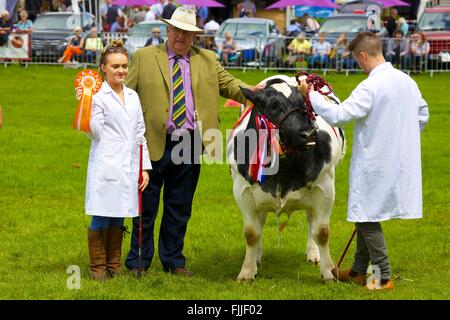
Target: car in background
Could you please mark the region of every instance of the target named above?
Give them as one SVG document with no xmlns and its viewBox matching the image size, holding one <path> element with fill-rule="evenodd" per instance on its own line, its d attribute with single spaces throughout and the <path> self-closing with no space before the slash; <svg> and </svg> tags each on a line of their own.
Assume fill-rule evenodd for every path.
<svg viewBox="0 0 450 320">
<path fill-rule="evenodd" d="M 146 42 L 152 35 L 152 29 L 158 27 L 161 32 L 160 36 L 165 42 L 167 39 L 167 24 L 159 20 L 153 21 L 147 21 L 141 22 L 137 24 L 131 29 L 127 38 L 126 44 L 125 46 L 131 57 L 137 49 L 144 47 Z"/>
<path fill-rule="evenodd" d="M 383 38 L 386 34 L 386 30 L 381 25 L 381 5 L 375 2 L 365 1 L 354 1 L 341 6 L 339 12 L 334 13 L 327 18 L 322 24 L 318 32 L 324 32 L 327 38 L 336 39 L 341 33 L 345 33 L 348 39 L 350 40 L 354 38 L 361 32 L 365 32 L 370 31 L 378 34 Z M 316 34 L 314 38 L 318 38 Z"/>
<path fill-rule="evenodd" d="M 78 13 L 78 14 L 70 12 L 45 12 L 37 16 L 34 22 L 31 34 L 31 54 L 33 58 L 48 57 L 56 57 L 61 56 L 68 41 L 73 34 L 73 29 L 76 27 L 80 27 L 84 30 L 83 38 L 87 35 L 87 31 L 95 25 L 95 16 L 87 12 Z"/>
<path fill-rule="evenodd" d="M 229 32 L 237 44 L 238 51 L 241 56 L 242 61 L 247 64 L 256 62 L 259 57 L 266 62 L 273 61 L 282 57 L 282 53 L 284 46 L 284 40 L 273 20 L 260 18 L 232 18 L 224 21 L 221 25 L 215 36 L 215 43 L 219 49 L 225 40 L 225 33 Z"/>
<path fill-rule="evenodd" d="M 430 44 L 430 58 L 434 60 L 443 55 L 448 55 L 450 52 L 450 6 L 435 6 L 437 7 L 426 8 L 417 25 L 417 32 L 423 32 L 427 40 Z"/>
</svg>

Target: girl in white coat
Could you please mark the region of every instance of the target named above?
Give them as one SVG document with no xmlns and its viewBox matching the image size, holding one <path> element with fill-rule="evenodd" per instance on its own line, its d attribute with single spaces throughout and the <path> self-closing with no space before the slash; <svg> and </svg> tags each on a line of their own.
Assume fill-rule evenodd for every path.
<svg viewBox="0 0 450 320">
<path fill-rule="evenodd" d="M 98 93 L 94 95 L 90 122 L 92 143 L 89 156 L 85 210 L 87 215 L 92 215 L 92 220 L 88 232 L 88 239 L 91 277 L 96 280 L 104 280 L 109 276 L 119 275 L 121 271 L 121 251 L 123 235 L 123 223 L 125 217 L 137 217 L 138 210 L 139 147 L 143 144 L 143 163 L 142 182 L 139 186 L 139 190 L 144 190 L 149 182 L 149 173 L 146 171 L 151 169 L 151 165 L 145 137 L 145 126 L 139 98 L 136 92 L 124 86 L 124 81 L 128 71 L 128 55 L 121 41 L 113 41 L 111 45 L 104 49 L 100 58 L 100 68 L 106 79 Z"/>
</svg>

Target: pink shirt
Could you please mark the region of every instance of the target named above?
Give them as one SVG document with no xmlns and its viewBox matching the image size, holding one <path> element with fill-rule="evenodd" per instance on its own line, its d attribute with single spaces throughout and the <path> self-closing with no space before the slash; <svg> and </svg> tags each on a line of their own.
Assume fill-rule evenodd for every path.
<svg viewBox="0 0 450 320">
<path fill-rule="evenodd" d="M 194 118 L 195 109 L 192 90 L 191 83 L 190 64 L 189 57 L 190 56 L 186 55 L 179 58 L 179 61 L 182 74 L 184 91 L 185 91 L 186 111 L 186 120 L 180 128 L 192 131 L 195 127 Z M 176 126 L 172 119 L 173 99 L 173 85 L 172 72 L 176 54 L 168 47 L 168 53 L 169 63 L 171 94 L 170 100 L 169 115 L 167 123 L 167 133 L 170 134 L 176 129 Z"/>
</svg>

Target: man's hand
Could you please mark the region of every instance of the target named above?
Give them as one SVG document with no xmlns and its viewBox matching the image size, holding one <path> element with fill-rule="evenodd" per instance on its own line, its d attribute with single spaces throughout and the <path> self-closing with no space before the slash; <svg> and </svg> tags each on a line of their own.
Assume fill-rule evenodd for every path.
<svg viewBox="0 0 450 320">
<path fill-rule="evenodd" d="M 256 92 L 260 91 L 264 89 L 265 89 L 266 85 L 263 83 L 264 84 L 259 84 L 253 87 L 249 88 L 251 91 Z"/>
<path fill-rule="evenodd" d="M 305 97 L 306 97 L 308 85 L 306 81 L 305 80 L 301 80 L 299 85 L 298 87 L 300 91 L 304 98 Z"/>
</svg>

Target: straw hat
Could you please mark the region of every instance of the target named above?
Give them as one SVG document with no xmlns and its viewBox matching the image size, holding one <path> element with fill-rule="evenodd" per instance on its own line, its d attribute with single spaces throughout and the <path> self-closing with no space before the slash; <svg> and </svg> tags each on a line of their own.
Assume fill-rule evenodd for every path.
<svg viewBox="0 0 450 320">
<path fill-rule="evenodd" d="M 194 11 L 186 9 L 182 7 L 178 7 L 174 12 L 171 19 L 160 19 L 164 22 L 170 25 L 185 31 L 198 32 L 204 31 L 196 26 L 196 15 Z"/>
</svg>

